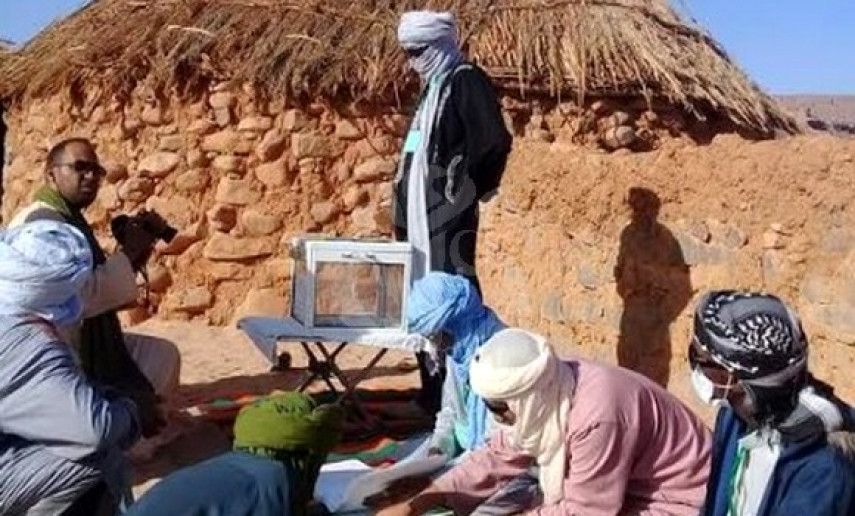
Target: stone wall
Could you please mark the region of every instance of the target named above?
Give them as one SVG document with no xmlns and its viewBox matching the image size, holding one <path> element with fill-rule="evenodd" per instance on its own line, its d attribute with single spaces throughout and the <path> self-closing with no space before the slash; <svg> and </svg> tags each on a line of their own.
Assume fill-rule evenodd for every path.
<svg viewBox="0 0 855 516">
<path fill-rule="evenodd" d="M 548 333 L 566 352 L 573 350 L 639 369 L 690 400 L 683 361 L 693 301 L 706 289 L 731 287 L 760 288 L 777 292 L 800 309 L 814 342 L 813 362 L 819 372 L 853 398 L 855 383 L 847 374 L 855 359 L 855 187 L 855 142 L 828 138 L 801 138 L 755 143 L 733 136 L 712 137 L 727 123 L 697 124 L 670 106 L 600 99 L 582 107 L 569 103 L 527 101 L 506 95 L 503 99 L 507 121 L 516 134 L 515 147 L 499 197 L 483 209 L 478 265 L 488 302 L 508 321 Z M 169 105 L 140 89 L 131 104 L 68 104 L 61 96 L 34 102 L 8 112 L 10 163 L 5 172 L 4 220 L 23 204 L 42 181 L 44 152 L 59 136 L 82 135 L 94 140 L 109 172 L 99 198 L 87 214 L 99 230 L 108 249 L 114 245 L 106 232 L 111 215 L 153 207 L 182 230 L 173 243 L 160 249 L 150 269 L 151 307 L 128 314 L 128 323 L 150 315 L 227 325 L 247 313 L 281 313 L 286 310 L 290 271 L 288 238 L 307 231 L 352 236 L 389 235 L 391 188 L 400 141 L 408 122 L 397 109 L 350 105 L 336 110 L 322 104 L 295 106 L 258 99 L 250 89 L 220 86 L 196 102 Z M 629 207 L 629 189 L 639 188 Z"/>
<path fill-rule="evenodd" d="M 392 109 L 336 110 L 320 104 L 297 107 L 268 104 L 254 97 L 252 90 L 220 87 L 196 103 L 165 105 L 137 91 L 137 100 L 128 105 L 92 105 L 85 108 L 71 106 L 61 97 L 31 103 L 10 113 L 10 158 L 3 207 L 5 220 L 24 203 L 43 180 L 43 161 L 46 149 L 61 136 L 87 136 L 95 142 L 108 173 L 96 203 L 87 213 L 108 248 L 115 246 L 107 233 L 110 216 L 146 208 L 156 210 L 181 231 L 172 243 L 161 247 L 149 271 L 151 291 L 149 311 L 164 317 L 201 320 L 215 324 L 228 324 L 246 299 L 251 306 L 261 303 L 285 308 L 285 293 L 290 269 L 286 245 L 291 236 L 307 232 L 373 237 L 390 232 L 391 190 L 387 184 L 395 172 L 400 139 L 407 127 L 407 119 Z M 145 317 L 139 309 L 132 319 Z"/>
</svg>

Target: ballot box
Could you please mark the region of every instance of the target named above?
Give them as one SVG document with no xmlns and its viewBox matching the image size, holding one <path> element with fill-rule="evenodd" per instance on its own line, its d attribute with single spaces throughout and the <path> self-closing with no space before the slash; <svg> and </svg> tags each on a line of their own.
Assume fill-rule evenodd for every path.
<svg viewBox="0 0 855 516">
<path fill-rule="evenodd" d="M 410 287 L 413 251 L 409 243 L 380 240 L 361 240 L 312 236 L 301 236 L 291 241 L 292 275 L 291 317 L 308 330 L 332 330 L 344 340 L 350 331 L 355 335 L 370 333 L 406 333 L 406 305 Z"/>
</svg>

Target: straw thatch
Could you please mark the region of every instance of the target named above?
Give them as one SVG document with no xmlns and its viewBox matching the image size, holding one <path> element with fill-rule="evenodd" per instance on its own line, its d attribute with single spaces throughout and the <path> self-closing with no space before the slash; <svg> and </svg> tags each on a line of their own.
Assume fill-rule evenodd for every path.
<svg viewBox="0 0 855 516">
<path fill-rule="evenodd" d="M 539 90 L 554 96 L 633 95 L 664 98 L 699 115 L 715 111 L 724 114 L 738 125 L 757 130 L 794 129 L 793 121 L 756 87 L 707 34 L 683 22 L 664 0 L 559 0 L 555 1 L 439 0 L 426 2 L 375 0 L 99 0 L 45 30 L 19 52 L 17 58 L 0 69 L 0 97 L 21 98 L 92 86 L 111 95 L 126 96 L 139 81 L 148 80 L 156 89 L 173 88 L 184 94 L 223 77 L 250 82 L 271 94 L 387 100 L 414 85 L 394 36 L 399 13 L 426 6 L 456 11 L 461 23 L 461 37 L 469 52 L 502 86 L 524 92 Z"/>
<path fill-rule="evenodd" d="M 14 44 L 10 41 L 0 38 L 0 71 L 6 65 L 13 56 Z"/>
</svg>

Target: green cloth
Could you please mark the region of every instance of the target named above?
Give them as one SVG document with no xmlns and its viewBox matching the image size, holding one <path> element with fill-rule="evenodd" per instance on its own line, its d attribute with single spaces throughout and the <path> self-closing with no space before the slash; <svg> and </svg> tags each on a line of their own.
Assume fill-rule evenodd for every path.
<svg viewBox="0 0 855 516">
<path fill-rule="evenodd" d="M 317 405 L 313 399 L 307 395 L 295 392 L 290 392 L 261 399 L 243 408 L 237 417 L 234 428 L 235 447 L 239 449 L 250 448 L 268 449 L 272 452 L 285 451 L 310 451 L 326 454 L 340 441 L 344 417 L 343 410 L 336 405 Z"/>
<path fill-rule="evenodd" d="M 153 406 L 154 389 L 133 360 L 126 347 L 120 322 L 116 312 L 112 310 L 83 320 L 81 331 L 79 354 L 81 365 L 88 378 L 98 384 L 113 388 L 137 401 L 138 405 Z M 43 186 L 35 195 L 35 200 L 46 204 L 61 214 L 65 222 L 79 229 L 85 236 L 92 252 L 94 265 L 98 266 L 106 262 L 106 255 L 98 242 L 92 229 L 79 210 L 70 207 L 59 193 L 49 186 Z"/>
<path fill-rule="evenodd" d="M 327 404 L 318 406 L 312 398 L 302 393 L 291 392 L 261 399 L 243 408 L 238 415 L 234 427 L 234 449 L 277 460 L 284 464 L 289 474 L 290 490 L 293 494 L 291 512 L 295 516 L 304 516 L 313 497 L 314 489 L 321 467 L 325 463 L 328 452 L 341 441 L 345 413 L 340 406 Z"/>
</svg>

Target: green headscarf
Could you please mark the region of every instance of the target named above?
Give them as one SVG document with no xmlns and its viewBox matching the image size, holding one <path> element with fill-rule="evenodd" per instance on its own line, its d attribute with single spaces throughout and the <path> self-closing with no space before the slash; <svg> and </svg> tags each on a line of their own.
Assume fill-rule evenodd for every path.
<svg viewBox="0 0 855 516">
<path fill-rule="evenodd" d="M 325 461 L 328 453 L 341 440 L 345 413 L 339 405 L 317 405 L 311 397 L 302 393 L 290 392 L 284 394 L 272 396 L 259 400 L 241 410 L 235 422 L 234 431 L 234 449 L 266 457 L 283 463 L 288 471 L 292 497 L 292 513 L 297 516 L 305 514 L 307 507 L 313 496 L 314 487 L 321 467 Z"/>
</svg>

